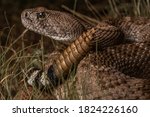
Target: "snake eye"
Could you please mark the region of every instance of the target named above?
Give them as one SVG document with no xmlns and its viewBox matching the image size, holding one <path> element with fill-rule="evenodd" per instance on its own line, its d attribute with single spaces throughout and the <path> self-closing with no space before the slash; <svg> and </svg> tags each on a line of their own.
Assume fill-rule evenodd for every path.
<svg viewBox="0 0 150 117">
<path fill-rule="evenodd" d="M 37 19 L 42 19 L 46 17 L 46 16 L 45 12 L 39 12 L 41 13 L 37 13 Z"/>
</svg>

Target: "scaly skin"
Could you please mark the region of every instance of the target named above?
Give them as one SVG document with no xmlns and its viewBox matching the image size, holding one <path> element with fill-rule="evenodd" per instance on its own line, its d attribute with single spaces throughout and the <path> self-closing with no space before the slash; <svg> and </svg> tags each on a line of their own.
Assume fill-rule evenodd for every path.
<svg viewBox="0 0 150 117">
<path fill-rule="evenodd" d="M 21 17 L 22 23 L 26 28 L 35 32 L 49 37 L 53 39 L 61 41 L 67 44 L 69 44 L 75 40 L 77 38 L 85 31 L 92 28 L 93 27 L 97 25 L 92 25 L 68 13 L 59 11 L 49 10 L 43 7 L 36 7 L 38 8 L 27 9 L 22 12 Z M 150 19 L 141 17 L 136 18 L 132 17 L 120 17 L 122 18 L 110 19 L 106 20 L 102 22 L 100 22 L 100 25 L 105 26 L 111 25 L 116 27 L 123 33 L 125 37 L 124 40 L 126 41 L 139 42 L 148 41 L 150 40 L 150 36 L 149 32 L 150 28 Z M 99 35 L 100 33 L 101 32 L 96 33 Z"/>
<path fill-rule="evenodd" d="M 149 25 L 150 20 L 146 18 L 138 18 L 124 17 L 124 18 L 108 20 L 97 25 L 98 26 L 93 26 L 84 22 L 69 14 L 57 11 L 53 11 L 42 7 L 32 9 L 28 9 L 24 11 L 21 16 L 23 25 L 30 30 L 31 30 L 54 39 L 63 41 L 67 45 L 69 45 L 53 64 L 49 67 L 46 79 L 43 78 L 45 77 L 44 73 L 37 70 L 31 75 L 31 79 L 29 80 L 29 84 L 33 85 L 35 80 L 37 84 L 42 84 L 42 86 L 48 86 L 52 85 L 56 87 L 66 79 L 66 76 L 71 68 L 74 64 L 78 64 L 85 56 L 90 51 L 91 47 L 95 47 L 95 42 L 97 43 L 101 50 L 100 52 L 91 54 L 92 59 L 85 64 L 91 64 L 95 67 L 89 72 L 94 74 L 94 69 L 98 69 L 98 76 L 94 75 L 90 77 L 93 78 L 97 77 L 101 83 L 99 84 L 100 92 L 96 97 L 98 99 L 150 99 L 149 91 L 150 93 L 150 47 L 149 40 L 150 34 L 148 33 Z M 130 44 L 123 44 L 126 42 L 133 42 Z M 78 76 L 82 77 L 83 74 Z M 130 87 L 132 91 L 130 93 Z M 77 73 L 79 69 L 78 67 Z M 42 74 L 39 76 L 38 74 Z M 123 38 L 122 33 L 124 36 Z"/>
</svg>

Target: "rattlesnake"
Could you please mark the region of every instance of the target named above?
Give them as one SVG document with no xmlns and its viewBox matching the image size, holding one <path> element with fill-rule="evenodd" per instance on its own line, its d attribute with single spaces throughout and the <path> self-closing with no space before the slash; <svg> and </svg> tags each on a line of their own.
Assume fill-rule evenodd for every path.
<svg viewBox="0 0 150 117">
<path fill-rule="evenodd" d="M 97 77 L 99 84 L 99 89 L 94 88 L 98 95 L 95 96 L 96 99 L 150 99 L 150 48 L 150 32 L 149 34 L 150 26 L 150 19 L 141 17 L 137 18 L 125 17 L 114 19 L 105 20 L 94 26 L 81 20 L 70 14 L 58 11 L 49 10 L 42 7 L 37 8 L 29 9 L 24 10 L 21 15 L 22 22 L 24 26 L 28 29 L 49 37 L 64 43 L 67 47 L 59 56 L 57 60 L 49 67 L 47 74 L 48 78 L 44 80 L 44 72 L 37 70 L 34 71 L 29 80 L 29 84 L 33 85 L 35 80 L 35 84 L 47 86 L 52 86 L 56 87 L 61 83 L 67 78 L 68 73 L 74 64 L 78 64 L 80 61 L 82 62 L 78 65 L 81 66 L 77 68 L 77 76 L 81 78 L 84 74 L 78 74 L 80 72 L 89 65 L 91 65 L 91 72 L 88 74 L 93 74 L 90 79 Z M 94 45 L 98 46 L 99 51 L 88 55 L 86 54 L 91 50 L 96 49 Z M 80 60 L 84 58 L 84 62 Z"/>
</svg>

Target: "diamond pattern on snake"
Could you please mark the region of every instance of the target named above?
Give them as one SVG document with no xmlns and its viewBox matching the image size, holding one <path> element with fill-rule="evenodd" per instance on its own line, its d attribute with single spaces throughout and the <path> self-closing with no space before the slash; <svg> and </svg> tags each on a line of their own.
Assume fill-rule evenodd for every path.
<svg viewBox="0 0 150 117">
<path fill-rule="evenodd" d="M 22 24 L 28 29 L 35 32 L 48 37 L 52 39 L 57 40 L 64 44 L 65 44 L 66 48 L 59 54 L 57 56 L 53 62 L 47 64 L 46 70 L 35 70 L 31 75 L 27 82 L 31 85 L 35 85 L 42 88 L 45 87 L 49 87 L 54 90 L 59 88 L 69 80 L 69 75 L 71 70 L 74 70 L 73 67 L 77 67 L 76 68 L 74 76 L 76 80 L 77 93 L 79 94 L 80 99 L 150 99 L 150 32 L 150 19 L 143 17 L 124 17 L 112 18 L 101 21 L 97 24 L 94 25 L 80 19 L 71 14 L 64 12 L 59 11 L 49 10 L 43 7 L 36 7 L 38 8 L 27 9 L 22 12 L 21 16 Z M 60 95 L 59 99 L 63 99 Z"/>
</svg>

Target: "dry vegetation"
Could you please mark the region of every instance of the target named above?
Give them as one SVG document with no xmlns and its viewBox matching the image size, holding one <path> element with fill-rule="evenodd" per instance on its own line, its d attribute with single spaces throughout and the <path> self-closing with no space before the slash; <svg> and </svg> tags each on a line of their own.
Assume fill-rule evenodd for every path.
<svg viewBox="0 0 150 117">
<path fill-rule="evenodd" d="M 36 66 L 34 67 L 39 67 L 43 66 L 44 63 L 47 58 L 47 53 L 53 50 L 52 42 L 48 39 L 45 37 L 41 37 L 41 40 L 35 42 L 35 39 L 30 39 L 33 38 L 39 38 L 39 34 L 38 36 L 30 36 L 34 34 L 29 34 L 21 35 L 21 31 L 16 28 L 15 26 L 10 26 L 12 27 L 2 27 L 2 29 L 0 29 L 0 99 L 55 99 L 57 98 L 53 95 L 48 94 L 44 92 L 40 92 L 40 91 L 34 88 L 32 88 L 26 83 L 26 79 L 28 76 L 30 68 Z M 149 17 L 150 15 L 150 1 L 148 0 L 127 0 L 123 2 L 120 2 L 123 0 L 107 0 L 102 6 L 100 1 L 99 0 L 99 4 L 95 4 L 88 1 L 90 0 L 85 0 L 83 3 L 87 8 L 90 13 L 90 17 L 91 17 L 97 20 L 100 20 L 106 17 L 114 17 L 126 15 L 135 16 L 145 16 Z M 72 78 L 73 81 L 70 88 L 67 83 L 63 86 L 65 90 L 69 90 L 69 93 L 64 94 L 66 93 L 64 91 L 63 95 L 64 99 L 80 99 L 77 92 L 76 91 L 76 87 L 72 84 L 74 83 L 74 79 Z M 73 11 L 76 10 L 79 12 L 78 9 L 78 0 L 75 0 L 74 5 Z M 85 17 L 87 18 L 89 16 L 79 14 L 77 13 L 80 17 Z M 68 8 L 63 6 L 64 10 L 68 10 Z M 7 18 L 1 17 L 1 19 L 3 18 L 7 20 Z M 69 10 L 70 13 L 73 10 Z M 20 33 L 20 36 L 18 36 L 18 33 Z M 17 21 L 20 22 L 20 20 Z"/>
</svg>

